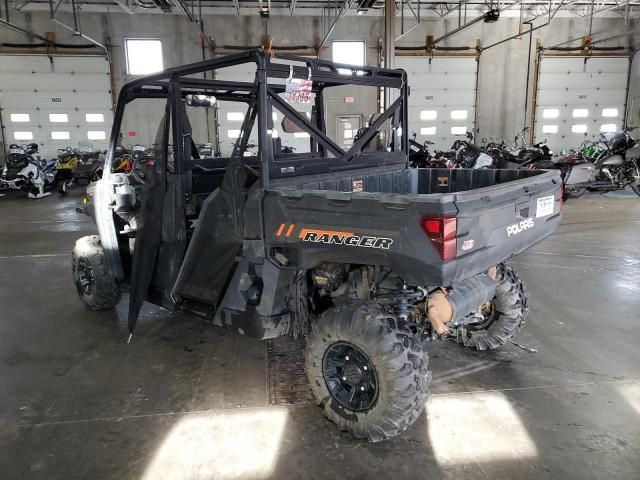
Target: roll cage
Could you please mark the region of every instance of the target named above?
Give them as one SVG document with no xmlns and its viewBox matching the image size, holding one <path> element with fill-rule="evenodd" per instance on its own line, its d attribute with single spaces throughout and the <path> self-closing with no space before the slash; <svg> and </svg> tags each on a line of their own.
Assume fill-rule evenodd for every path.
<svg viewBox="0 0 640 480">
<path fill-rule="evenodd" d="M 137 98 L 166 98 L 165 116 L 164 129 L 171 125 L 174 164 L 172 174 L 189 176 L 193 169 L 223 168 L 230 158 L 200 159 L 189 145 L 190 127 L 185 113 L 185 96 L 192 94 L 214 96 L 217 100 L 245 103 L 247 108 L 239 135 L 234 145 L 231 158 L 244 157 L 252 130 L 257 122 L 258 156 L 255 162 L 260 171 L 260 186 L 265 189 L 276 183 L 287 183 L 285 178 L 394 164 L 406 164 L 408 156 L 408 90 L 405 71 L 370 67 L 360 67 L 338 64 L 322 59 L 288 56 L 273 56 L 261 50 L 247 52 L 169 69 L 157 74 L 140 78 L 125 84 L 119 96 L 104 172 L 110 172 L 126 105 Z M 327 87 L 354 85 L 384 88 L 394 92 L 396 98 L 386 110 L 372 120 L 367 129 L 361 131 L 351 147 L 345 150 L 326 135 L 324 92 Z M 271 135 L 274 125 L 272 114 L 274 108 L 299 130 L 309 135 L 310 153 L 284 153 L 279 147 L 279 140 Z M 279 95 L 285 92 L 285 80 L 290 77 L 313 80 L 311 118 L 305 117 Z M 252 63 L 257 64 L 254 82 L 244 82 L 199 78 L 193 76 L 224 70 L 229 67 Z M 389 136 L 386 147 L 381 150 L 369 151 L 365 148 L 383 129 L 387 129 Z M 162 162 L 166 166 L 169 134 L 163 135 Z M 190 182 L 184 181 L 183 186 L 188 194 Z"/>
</svg>

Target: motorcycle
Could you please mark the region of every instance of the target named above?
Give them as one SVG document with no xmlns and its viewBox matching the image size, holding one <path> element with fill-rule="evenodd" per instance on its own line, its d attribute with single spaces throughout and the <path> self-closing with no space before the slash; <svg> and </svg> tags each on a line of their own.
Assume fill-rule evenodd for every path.
<svg viewBox="0 0 640 480">
<path fill-rule="evenodd" d="M 409 139 L 409 165 L 413 168 L 453 168 L 453 154 L 448 158 L 445 152 L 436 151 L 432 154 L 429 149 L 429 147 L 435 144 L 428 140 L 421 144 L 416 141 L 416 133 L 413 133 L 413 139 Z"/>
<path fill-rule="evenodd" d="M 498 165 L 495 159 L 478 146 L 472 143 L 473 139 L 473 134 L 468 131 L 466 135 L 468 140 L 456 140 L 452 146 L 452 150 L 454 153 L 454 158 L 453 163 L 456 168 L 471 168 L 475 169 L 486 168 L 496 168 Z"/>
<path fill-rule="evenodd" d="M 104 161 L 104 156 L 103 152 L 95 151 L 85 151 L 78 149 L 68 148 L 58 150 L 58 158 L 56 162 L 56 181 L 59 186 L 59 192 L 65 194 L 68 189 L 76 185 L 87 184 L 99 180 L 102 176 Z"/>
<path fill-rule="evenodd" d="M 640 145 L 630 136 L 631 128 L 626 128 L 622 132 L 612 135 L 601 134 L 601 140 L 584 146 L 577 154 L 569 155 L 561 158 L 557 165 L 565 169 L 565 189 L 570 196 L 581 197 L 587 190 L 604 192 L 622 190 L 629 186 L 640 197 Z"/>
<path fill-rule="evenodd" d="M 38 146 L 35 142 L 27 145 L 19 146 L 15 144 L 10 145 L 9 153 L 3 168 L 0 185 L 3 189 L 20 190 L 27 191 L 29 198 L 41 198 L 50 194 L 44 191 L 54 185 L 55 181 L 55 162 L 52 161 L 48 162 L 39 155 L 38 150 Z"/>
</svg>

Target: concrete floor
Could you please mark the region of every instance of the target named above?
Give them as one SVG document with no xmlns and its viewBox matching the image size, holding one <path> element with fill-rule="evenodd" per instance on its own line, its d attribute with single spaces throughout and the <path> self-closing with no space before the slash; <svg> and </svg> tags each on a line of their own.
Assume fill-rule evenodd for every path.
<svg viewBox="0 0 640 480">
<path fill-rule="evenodd" d="M 76 192 L 63 199 L 55 195 L 37 202 L 9 195 L 0 200 L 0 478 L 7 479 L 291 479 L 440 478 L 463 479 L 640 479 L 640 199 L 630 195 L 591 195 L 566 203 L 564 222 L 555 235 L 512 261 L 528 284 L 531 309 L 528 324 L 517 340 L 537 353 L 509 345 L 497 352 L 477 353 L 446 343 L 434 343 L 431 353 L 433 374 L 432 393 L 425 414 L 401 436 L 376 445 L 354 440 L 335 429 L 315 406 L 267 407 L 264 344 L 217 329 L 197 319 L 148 308 L 138 326 L 135 344 L 127 345 L 123 312 L 89 312 L 78 301 L 70 276 L 70 251 L 76 238 L 94 232 L 92 222 L 73 211 L 81 195 Z"/>
</svg>

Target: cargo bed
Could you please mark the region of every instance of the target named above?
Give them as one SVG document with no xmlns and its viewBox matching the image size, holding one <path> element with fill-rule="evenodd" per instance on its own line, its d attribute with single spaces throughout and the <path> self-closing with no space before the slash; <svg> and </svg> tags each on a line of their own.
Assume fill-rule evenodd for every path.
<svg viewBox="0 0 640 480">
<path fill-rule="evenodd" d="M 295 267 L 309 269 L 322 262 L 338 262 L 389 265 L 411 284 L 448 285 L 481 272 L 517 254 L 551 234 L 560 220 L 561 180 L 557 172 L 528 170 L 409 169 L 386 167 L 367 171 L 341 172 L 340 176 L 322 175 L 313 178 L 303 177 L 277 183 L 266 193 L 263 201 L 266 241 L 270 248 L 297 252 Z M 455 219 L 455 240 L 447 243 L 450 258 L 443 258 L 435 244 L 425 231 L 425 220 L 438 218 Z M 391 239 L 388 249 L 365 240 L 361 245 L 346 244 L 342 232 L 361 237 Z M 304 238 L 310 232 L 327 232 L 326 237 Z M 455 242 L 455 254 L 451 253 Z"/>
</svg>

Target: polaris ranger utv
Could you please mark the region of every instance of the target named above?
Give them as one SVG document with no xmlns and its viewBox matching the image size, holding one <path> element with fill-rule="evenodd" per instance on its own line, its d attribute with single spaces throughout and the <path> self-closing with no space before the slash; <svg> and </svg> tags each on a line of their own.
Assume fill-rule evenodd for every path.
<svg viewBox="0 0 640 480">
<path fill-rule="evenodd" d="M 306 369 L 311 388 L 327 417 L 355 437 L 378 441 L 397 435 L 411 425 L 424 409 L 429 379 L 427 341 L 444 338 L 478 350 L 496 348 L 513 338 L 523 326 L 527 313 L 527 298 L 523 283 L 505 261 L 551 234 L 560 221 L 561 179 L 556 172 L 531 170 L 408 169 L 408 86 L 405 71 L 334 64 L 325 60 L 295 57 L 273 57 L 259 50 L 174 68 L 127 83 L 120 92 L 103 178 L 88 189 L 84 211 L 94 218 L 100 235 L 80 238 L 73 249 L 73 277 L 81 299 L 89 309 L 114 308 L 125 288 L 129 293 L 129 330 L 132 335 L 143 301 L 205 317 L 215 324 L 261 340 L 283 335 L 306 337 Z M 350 85 L 390 91 L 396 98 L 383 113 L 372 115 L 367 128 L 347 148 L 331 138 L 324 120 L 328 91 Z M 110 171 L 125 111 L 135 99 L 161 99 L 163 112 L 154 148 L 129 175 Z M 190 120 L 191 110 L 229 102 L 246 109 L 231 155 L 200 158 Z M 202 78 L 202 72 L 221 72 L 240 65 L 255 65 L 255 76 L 238 81 Z M 308 153 L 293 152 L 281 143 L 292 136 L 308 143 Z M 310 115 L 300 113 L 289 101 L 310 99 Z M 246 154 L 250 141 L 258 146 L 256 155 Z"/>
</svg>

